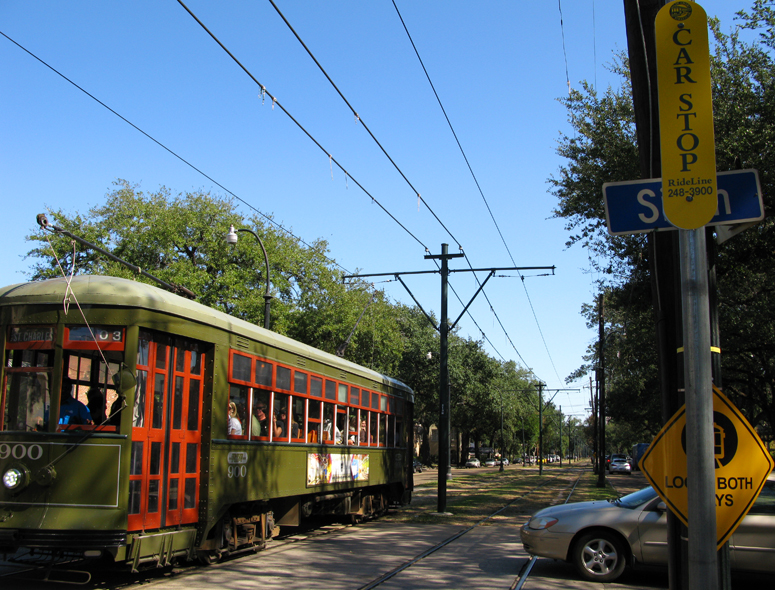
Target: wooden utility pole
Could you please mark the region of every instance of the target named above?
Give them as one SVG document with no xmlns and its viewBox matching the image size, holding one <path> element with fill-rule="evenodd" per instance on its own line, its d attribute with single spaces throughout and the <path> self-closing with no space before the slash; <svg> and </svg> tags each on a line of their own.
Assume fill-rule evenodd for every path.
<svg viewBox="0 0 775 590">
<path fill-rule="evenodd" d="M 678 236 L 676 231 L 648 233 L 648 248 L 655 324 L 663 423 L 667 421 L 684 403 L 682 358 L 675 352 L 682 346 L 680 296 L 676 288 L 679 283 Z M 659 145 L 659 119 L 656 63 L 655 18 L 660 8 L 666 4 L 666 0 L 624 0 L 624 5 L 635 117 L 642 178 L 661 178 L 661 163 Z M 689 533 L 678 518 L 669 510 L 667 516 L 668 540 L 669 588 L 675 590 L 688 587 L 688 573 L 685 566 L 688 562 L 686 539 Z"/>
</svg>

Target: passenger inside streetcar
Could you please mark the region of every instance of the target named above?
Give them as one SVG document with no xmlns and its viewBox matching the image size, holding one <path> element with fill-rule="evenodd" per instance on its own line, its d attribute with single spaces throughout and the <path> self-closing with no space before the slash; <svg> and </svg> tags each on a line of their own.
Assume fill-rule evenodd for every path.
<svg viewBox="0 0 775 590">
<path fill-rule="evenodd" d="M 59 424 L 68 425 L 72 424 L 85 425 L 92 425 L 93 421 L 90 413 L 88 407 L 73 396 L 76 383 L 69 378 L 64 378 L 62 386 L 59 420 Z"/>
<path fill-rule="evenodd" d="M 95 425 L 99 425 L 106 421 L 105 408 L 105 399 L 101 391 L 98 387 L 95 386 L 90 388 L 87 394 L 88 403 L 87 404 L 92 420 Z"/>
<path fill-rule="evenodd" d="M 237 405 L 233 401 L 229 402 L 228 411 L 228 434 L 232 435 L 241 436 L 242 434 L 242 427 L 238 415 Z"/>
</svg>

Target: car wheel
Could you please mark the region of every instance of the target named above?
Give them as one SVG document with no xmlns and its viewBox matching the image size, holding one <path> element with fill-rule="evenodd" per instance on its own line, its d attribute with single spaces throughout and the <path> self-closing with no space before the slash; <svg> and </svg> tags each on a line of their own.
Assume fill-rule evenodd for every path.
<svg viewBox="0 0 775 590">
<path fill-rule="evenodd" d="M 598 582 L 611 582 L 620 577 L 626 567 L 626 555 L 621 543 L 613 534 L 603 531 L 586 534 L 579 538 L 573 546 L 571 560 L 581 575 L 585 579 Z"/>
</svg>

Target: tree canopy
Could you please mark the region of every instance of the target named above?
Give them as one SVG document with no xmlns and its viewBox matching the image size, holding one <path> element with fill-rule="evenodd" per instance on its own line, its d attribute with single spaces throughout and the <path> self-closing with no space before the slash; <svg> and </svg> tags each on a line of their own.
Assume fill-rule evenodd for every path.
<svg viewBox="0 0 775 590">
<path fill-rule="evenodd" d="M 772 215 L 775 198 L 775 61 L 775 17 L 772 0 L 755 0 L 750 12 L 739 11 L 736 24 L 729 33 L 722 33 L 721 23 L 713 19 L 710 24 L 714 41 L 711 62 L 717 171 L 756 168 L 760 174 L 766 218 L 761 222 L 718 245 L 718 255 L 714 261 L 718 283 L 718 302 L 724 388 L 762 433 L 771 437 L 775 414 L 775 283 L 771 278 L 775 269 L 775 222 Z M 621 87 L 608 89 L 601 95 L 588 83 L 564 99 L 573 133 L 560 136 L 558 153 L 568 161 L 550 181 L 557 204 L 553 214 L 566 220 L 569 246 L 579 245 L 590 249 L 596 269 L 606 277 L 600 281 L 606 308 L 605 361 L 608 377 L 607 416 L 637 441 L 648 440 L 661 428 L 660 405 L 647 247 L 644 235 L 614 236 L 607 234 L 601 187 L 604 182 L 634 180 L 640 177 L 628 61 L 621 53 L 610 68 L 621 76 Z M 598 363 L 598 347 L 592 345 L 574 378 L 592 372 Z M 590 325 L 597 325 L 597 306 L 591 303 L 582 310 Z M 755 31 L 754 40 L 743 41 L 743 32 Z"/>
<path fill-rule="evenodd" d="M 150 193 L 120 179 L 102 203 L 81 214 L 58 210 L 48 211 L 53 225 L 96 245 L 168 283 L 184 286 L 194 293 L 199 302 L 262 326 L 267 282 L 266 259 L 256 238 L 240 231 L 237 244 L 227 245 L 225 237 L 231 226 L 253 230 L 267 251 L 271 300 L 271 329 L 305 343 L 407 382 L 415 393 L 415 421 L 420 425 L 426 461 L 429 457 L 427 434 L 439 415 L 439 335 L 422 310 L 390 301 L 384 292 L 361 280 L 343 284 L 343 271 L 331 257 L 324 239 L 303 245 L 265 217 L 241 215 L 231 199 L 200 191 L 174 195 L 165 187 Z M 453 425 L 478 440 L 493 442 L 500 431 L 501 390 L 528 388 L 528 374 L 514 363 L 500 363 L 486 353 L 481 342 L 463 338 L 454 333 L 450 335 L 449 371 L 453 404 Z M 32 281 L 76 273 L 111 275 L 151 282 L 128 268 L 60 234 L 40 231 L 29 234 Z M 530 412 L 507 396 L 509 442 L 513 447 L 518 420 Z M 527 420 L 530 435 L 532 420 Z"/>
</svg>

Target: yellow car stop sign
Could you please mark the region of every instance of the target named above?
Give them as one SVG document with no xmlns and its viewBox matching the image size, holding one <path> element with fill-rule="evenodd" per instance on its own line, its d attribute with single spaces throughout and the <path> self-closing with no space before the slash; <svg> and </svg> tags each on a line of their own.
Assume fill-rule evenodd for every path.
<svg viewBox="0 0 775 590">
<path fill-rule="evenodd" d="M 767 449 L 749 422 L 720 390 L 713 386 L 713 402 L 717 543 L 719 548 L 727 541 L 754 503 L 775 464 Z M 640 462 L 640 467 L 655 490 L 670 508 L 692 532 L 688 518 L 687 463 L 686 446 L 686 418 L 684 405 L 665 425 L 645 452 Z"/>
<path fill-rule="evenodd" d="M 703 8 L 694 2 L 678 0 L 665 5 L 659 11 L 655 20 L 657 79 L 659 102 L 659 114 L 663 211 L 669 222 L 680 229 L 697 229 L 707 224 L 716 213 L 718 202 L 707 16 Z"/>
</svg>

